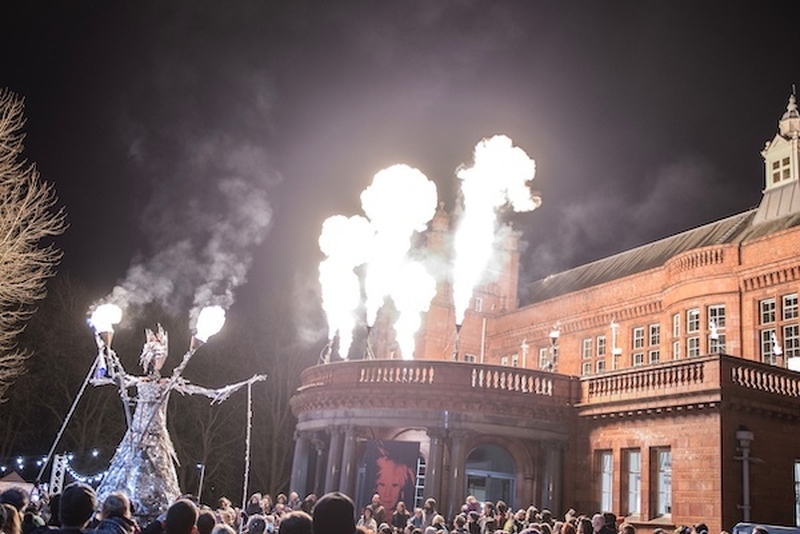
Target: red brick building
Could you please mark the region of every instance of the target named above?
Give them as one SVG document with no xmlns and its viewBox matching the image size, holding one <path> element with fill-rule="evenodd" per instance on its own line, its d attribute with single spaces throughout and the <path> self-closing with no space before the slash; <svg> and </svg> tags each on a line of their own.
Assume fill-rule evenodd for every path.
<svg viewBox="0 0 800 534">
<path fill-rule="evenodd" d="M 506 241 L 506 267 L 478 291 L 457 335 L 448 284 L 441 285 L 417 341 L 416 361 L 393 360 L 390 329 L 378 326 L 370 336 L 376 358 L 322 365 L 306 370 L 292 406 L 299 420 L 291 489 L 301 492 L 340 490 L 358 496 L 374 491 L 373 482 L 365 478 L 364 449 L 369 441 L 419 443 L 415 494 L 402 496 L 409 506 L 430 495 L 438 500 L 440 510 L 452 517 L 469 493 L 481 500 L 505 500 L 515 509 L 534 504 L 560 517 L 570 506 L 583 514 L 610 510 L 643 531 L 706 522 L 714 533 L 743 521 L 793 525 L 800 522 L 800 374 L 791 370 L 800 359 L 800 146 L 800 116 L 792 96 L 774 139 L 764 148 L 765 186 L 759 207 L 535 282 L 522 306 L 518 298 L 518 237 L 511 233 Z M 450 229 L 448 216 L 440 212 L 428 233 L 429 249 L 444 251 Z"/>
</svg>

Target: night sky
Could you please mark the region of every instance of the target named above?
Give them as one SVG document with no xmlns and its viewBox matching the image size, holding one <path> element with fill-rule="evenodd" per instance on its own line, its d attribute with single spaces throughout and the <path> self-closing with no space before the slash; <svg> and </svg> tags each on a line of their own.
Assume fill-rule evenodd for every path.
<svg viewBox="0 0 800 534">
<path fill-rule="evenodd" d="M 515 227 L 524 231 L 523 280 L 529 281 L 753 207 L 759 202 L 764 177 L 759 152 L 773 135 L 799 72 L 800 2 L 533 1 L 191 1 L 127 2 L 5 1 L 0 22 L 0 84 L 26 97 L 27 156 L 56 187 L 71 227 L 57 242 L 65 253 L 61 267 L 103 294 L 124 279 L 131 264 L 170 270 L 170 262 L 213 262 L 203 252 L 218 230 L 233 225 L 241 231 L 222 236 L 248 280 L 238 279 L 238 300 L 255 302 L 271 283 L 312 289 L 321 255 L 316 244 L 322 221 L 333 214 L 361 215 L 358 196 L 378 170 L 398 162 L 415 166 L 438 184 L 440 200 L 452 210 L 457 190 L 456 167 L 471 163 L 473 146 L 484 136 L 506 133 L 538 163 L 534 187 L 542 194 L 543 206 L 532 213 L 513 216 Z M 222 184 L 237 183 L 236 195 L 225 197 Z M 244 216 L 238 206 L 262 199 Z M 176 278 L 198 274 L 173 269 Z"/>
</svg>

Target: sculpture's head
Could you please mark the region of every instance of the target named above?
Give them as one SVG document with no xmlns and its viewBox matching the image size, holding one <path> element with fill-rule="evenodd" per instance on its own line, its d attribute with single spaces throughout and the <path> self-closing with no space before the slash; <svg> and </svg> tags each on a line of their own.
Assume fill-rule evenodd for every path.
<svg viewBox="0 0 800 534">
<path fill-rule="evenodd" d="M 140 363 L 145 372 L 149 375 L 158 375 L 161 368 L 168 355 L 168 334 L 159 323 L 156 333 L 149 329 L 145 329 L 146 339 L 140 358 Z"/>
</svg>

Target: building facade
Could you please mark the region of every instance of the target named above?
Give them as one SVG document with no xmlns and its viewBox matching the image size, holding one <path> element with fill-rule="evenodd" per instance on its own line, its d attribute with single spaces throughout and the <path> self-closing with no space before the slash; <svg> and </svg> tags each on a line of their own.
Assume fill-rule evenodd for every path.
<svg viewBox="0 0 800 534">
<path fill-rule="evenodd" d="M 759 207 L 538 281 L 527 288 L 525 305 L 519 305 L 517 236 L 511 231 L 505 241 L 505 267 L 477 291 L 463 324 L 456 329 L 449 285 L 441 284 L 418 338 L 414 362 L 395 359 L 389 327 L 378 324 L 370 337 L 376 359 L 340 362 L 307 368 L 291 404 L 298 420 L 291 490 L 308 493 L 338 490 L 361 497 L 377 488 L 364 461 L 367 443 L 418 442 L 413 495 L 401 494 L 409 507 L 430 496 L 437 500 L 440 510 L 452 518 L 470 493 L 480 500 L 504 500 L 515 509 L 533 504 L 561 516 L 570 507 L 587 514 L 609 510 L 644 531 L 706 522 L 712 531 L 730 530 L 739 521 L 800 525 L 800 374 L 793 370 L 800 361 L 800 146 L 800 115 L 792 95 L 775 137 L 764 147 L 765 174 L 763 195 Z M 439 213 L 428 234 L 428 249 L 444 251 L 450 229 L 447 214 Z"/>
</svg>

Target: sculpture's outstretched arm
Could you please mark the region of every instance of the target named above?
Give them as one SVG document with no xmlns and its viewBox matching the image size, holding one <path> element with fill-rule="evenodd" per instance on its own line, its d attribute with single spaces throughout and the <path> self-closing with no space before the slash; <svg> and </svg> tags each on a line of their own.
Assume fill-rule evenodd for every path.
<svg viewBox="0 0 800 534">
<path fill-rule="evenodd" d="M 267 375 L 255 375 L 249 379 L 219 388 L 213 389 L 195 385 L 190 383 L 181 377 L 176 380 L 173 389 L 183 394 L 199 394 L 204 395 L 212 399 L 211 402 L 212 405 L 220 403 L 227 399 L 233 393 L 246 385 L 265 380 Z"/>
</svg>

